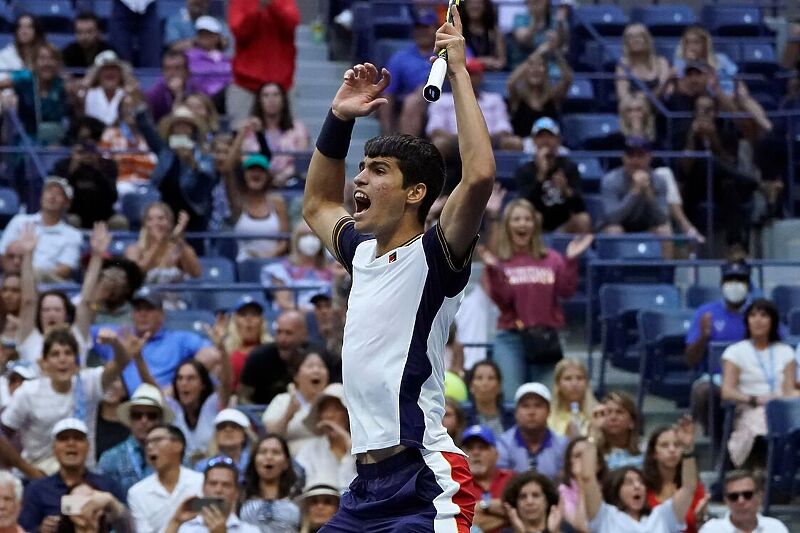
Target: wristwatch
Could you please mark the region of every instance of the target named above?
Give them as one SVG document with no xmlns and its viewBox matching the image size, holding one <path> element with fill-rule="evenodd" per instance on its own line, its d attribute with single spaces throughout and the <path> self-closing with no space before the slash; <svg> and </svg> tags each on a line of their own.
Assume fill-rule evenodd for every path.
<svg viewBox="0 0 800 533">
<path fill-rule="evenodd" d="M 478 507 L 483 511 L 488 512 L 489 510 L 491 498 L 490 494 L 486 493 L 482 496 L 482 497 L 480 501 L 478 503 Z"/>
</svg>

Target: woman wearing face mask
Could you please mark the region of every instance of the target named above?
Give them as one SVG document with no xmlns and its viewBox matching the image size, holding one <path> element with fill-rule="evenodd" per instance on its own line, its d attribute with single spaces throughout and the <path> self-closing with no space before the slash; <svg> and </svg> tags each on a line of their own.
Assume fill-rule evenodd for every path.
<svg viewBox="0 0 800 533">
<path fill-rule="evenodd" d="M 757 299 L 748 306 L 744 313 L 746 332 L 745 339 L 730 346 L 723 353 L 723 361 L 721 399 L 737 403 L 737 414 L 733 431 L 727 445 L 731 460 L 736 468 L 763 468 L 766 463 L 766 442 L 764 437 L 767 433 L 765 406 L 771 399 L 796 396 L 796 365 L 793 349 L 780 341 L 778 312 L 774 304 L 764 299 Z"/>
<path fill-rule="evenodd" d="M 333 275 L 332 271 L 329 267 L 326 252 L 321 241 L 312 231 L 304 220 L 300 220 L 294 228 L 290 245 L 290 253 L 288 257 L 280 262 L 264 266 L 261 273 L 261 280 L 263 285 L 273 285 L 300 288 L 308 285 L 308 290 L 294 291 L 273 291 L 273 300 L 276 311 L 283 311 L 291 309 L 298 309 L 305 311 L 313 310 L 312 298 L 317 294 L 330 292 Z"/>
</svg>

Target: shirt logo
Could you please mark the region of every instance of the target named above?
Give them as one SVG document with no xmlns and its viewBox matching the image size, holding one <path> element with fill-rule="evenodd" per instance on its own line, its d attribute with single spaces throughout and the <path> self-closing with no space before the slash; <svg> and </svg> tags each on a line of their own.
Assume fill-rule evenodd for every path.
<svg viewBox="0 0 800 533">
<path fill-rule="evenodd" d="M 388 258 L 388 263 L 390 264 L 396 261 L 397 259 L 397 252 L 395 251 L 390 254 Z"/>
</svg>

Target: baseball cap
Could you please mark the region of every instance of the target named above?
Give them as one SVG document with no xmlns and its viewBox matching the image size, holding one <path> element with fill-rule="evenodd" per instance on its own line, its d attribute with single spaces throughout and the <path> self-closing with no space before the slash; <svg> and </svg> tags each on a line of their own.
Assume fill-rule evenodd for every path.
<svg viewBox="0 0 800 533">
<path fill-rule="evenodd" d="M 548 117 L 542 117 L 536 120 L 532 128 L 532 135 L 535 136 L 539 133 L 543 131 L 547 131 L 555 135 L 560 135 L 560 127 L 552 118 Z"/>
<path fill-rule="evenodd" d="M 270 162 L 268 158 L 261 154 L 253 154 L 246 158 L 243 164 L 243 169 L 248 169 L 254 167 L 259 167 L 265 170 L 269 170 L 270 166 Z"/>
<path fill-rule="evenodd" d="M 66 418 L 60 420 L 56 423 L 51 431 L 51 437 L 55 438 L 62 432 L 70 430 L 77 431 L 86 435 L 88 435 L 88 429 L 86 425 L 82 420 L 75 418 Z"/>
<path fill-rule="evenodd" d="M 439 18 L 433 10 L 427 9 L 419 9 L 414 11 L 413 16 L 415 26 L 439 26 Z"/>
<path fill-rule="evenodd" d="M 534 394 L 539 396 L 551 404 L 551 394 L 549 389 L 544 384 L 536 382 L 530 382 L 522 385 L 518 388 L 515 394 L 514 399 L 515 404 L 519 402 L 523 397 L 529 394 Z"/>
<path fill-rule="evenodd" d="M 473 57 L 474 58 L 468 58 L 466 62 L 466 68 L 469 74 L 480 74 L 484 73 L 485 69 L 482 63 L 478 59 Z"/>
<path fill-rule="evenodd" d="M 461 440 L 462 443 L 466 443 L 467 440 L 473 438 L 478 438 L 491 446 L 496 446 L 496 439 L 492 431 L 488 428 L 484 426 L 475 424 L 466 429 L 463 434 Z"/>
<path fill-rule="evenodd" d="M 315 306 L 317 303 L 325 301 L 329 303 L 332 299 L 331 295 L 329 291 L 322 291 L 313 295 L 310 299 L 310 303 Z"/>
<path fill-rule="evenodd" d="M 231 422 L 245 429 L 250 428 L 250 422 L 247 416 L 242 412 L 236 409 L 230 408 L 226 408 L 219 412 L 214 419 L 214 427 L 225 422 Z"/>
<path fill-rule="evenodd" d="M 35 379 L 38 375 L 36 368 L 32 365 L 24 361 L 15 361 L 8 364 L 6 368 L 5 374 L 8 378 L 13 374 L 17 374 L 25 380 Z"/>
<path fill-rule="evenodd" d="M 117 55 L 113 50 L 105 50 L 97 55 L 94 60 L 93 65 L 96 67 L 101 67 L 109 65 L 120 65 L 121 61 Z"/>
<path fill-rule="evenodd" d="M 731 261 L 721 266 L 721 274 L 723 279 L 730 278 L 745 279 L 743 280 L 749 281 L 751 276 L 751 267 L 744 262 L 740 261 Z"/>
<path fill-rule="evenodd" d="M 163 305 L 163 298 L 159 293 L 147 287 L 142 287 L 133 294 L 131 301 L 134 305 L 138 302 L 145 302 L 156 308 L 161 309 Z"/>
<path fill-rule="evenodd" d="M 253 306 L 258 308 L 259 312 L 263 313 L 264 309 L 263 305 L 251 296 L 249 295 L 242 295 L 237 301 L 234 307 L 234 311 L 237 312 L 248 306 Z"/>
<path fill-rule="evenodd" d="M 705 61 L 700 61 L 692 60 L 688 61 L 684 64 L 683 71 L 684 76 L 689 70 L 696 70 L 702 72 L 708 72 L 711 70 L 711 66 Z"/>
<path fill-rule="evenodd" d="M 329 482 L 322 483 L 315 483 L 308 486 L 298 498 L 302 501 L 308 498 L 316 496 L 321 496 L 325 495 L 330 496 L 340 497 L 341 493 L 334 485 Z"/>
<path fill-rule="evenodd" d="M 195 23 L 195 30 L 200 31 L 202 30 L 217 34 L 222 34 L 222 26 L 220 22 L 215 18 L 211 16 L 205 15 L 198 18 Z"/>
<path fill-rule="evenodd" d="M 45 188 L 50 185 L 54 184 L 60 187 L 68 199 L 72 201 L 74 194 L 74 189 L 65 178 L 51 175 L 45 178 L 44 183 Z"/>
<path fill-rule="evenodd" d="M 652 151 L 652 143 L 647 139 L 643 137 L 631 136 L 626 138 L 625 143 L 625 152 L 646 152 L 648 153 Z"/>
</svg>

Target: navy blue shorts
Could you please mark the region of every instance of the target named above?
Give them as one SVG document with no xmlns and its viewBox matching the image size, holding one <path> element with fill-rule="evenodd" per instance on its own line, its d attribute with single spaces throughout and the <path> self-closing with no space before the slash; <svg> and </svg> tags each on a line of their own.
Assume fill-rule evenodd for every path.
<svg viewBox="0 0 800 533">
<path fill-rule="evenodd" d="M 466 458 L 458 453 L 428 451 L 411 448 L 375 464 L 357 464 L 357 476 L 341 499 L 340 509 L 334 517 L 321 531 L 325 533 L 353 533 L 357 532 L 386 533 L 469 533 L 475 506 L 482 493 L 473 480 Z"/>
</svg>

